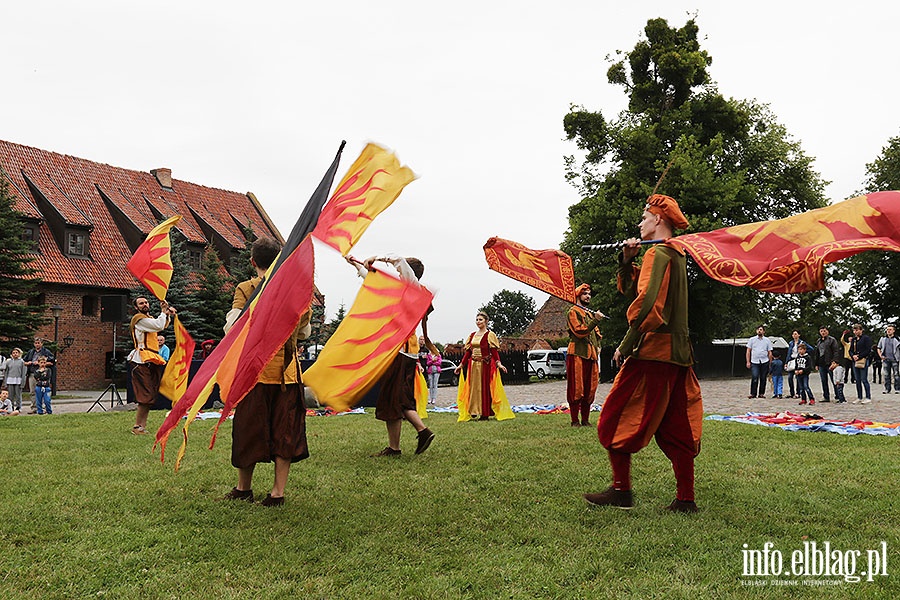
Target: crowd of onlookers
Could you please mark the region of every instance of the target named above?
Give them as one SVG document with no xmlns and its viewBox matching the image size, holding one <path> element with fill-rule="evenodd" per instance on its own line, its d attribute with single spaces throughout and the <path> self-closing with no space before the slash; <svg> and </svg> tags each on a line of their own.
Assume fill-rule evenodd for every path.
<svg viewBox="0 0 900 600">
<path fill-rule="evenodd" d="M 811 374 L 818 373 L 822 391 L 821 402 L 831 402 L 832 389 L 836 403 L 847 403 L 844 387 L 847 383 L 855 384 L 856 398 L 852 403 L 869 404 L 872 399 L 868 368 L 872 367 L 873 383 L 884 383 L 883 394 L 900 393 L 900 375 L 897 370 L 900 359 L 900 344 L 893 324 L 887 326 L 876 344 L 865 332 L 862 324 L 856 323 L 849 329 L 844 329 L 838 338 L 831 336 L 828 327 L 820 327 L 818 338 L 812 343 L 805 341 L 798 330 L 793 330 L 786 349 L 776 349 L 766 336 L 764 326 L 757 327 L 756 335 L 748 340 L 746 354 L 747 367 L 751 372 L 750 398 L 765 398 L 767 378 L 772 380 L 773 398 L 784 398 L 784 378 L 788 380 L 788 398 L 799 399 L 799 404 L 816 404 L 816 399 L 809 382 Z"/>
<path fill-rule="evenodd" d="M 37 336 L 34 340 L 34 347 L 24 353 L 20 348 L 13 348 L 8 358 L 0 354 L 0 416 L 17 415 L 22 412 L 22 393 L 33 393 L 28 414 L 52 414 L 51 392 L 54 373 L 55 357 L 43 344 L 44 340 Z"/>
</svg>

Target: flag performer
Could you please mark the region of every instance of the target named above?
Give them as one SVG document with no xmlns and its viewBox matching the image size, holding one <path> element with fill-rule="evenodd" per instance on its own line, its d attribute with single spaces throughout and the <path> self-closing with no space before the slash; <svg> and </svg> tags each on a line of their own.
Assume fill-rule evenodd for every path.
<svg viewBox="0 0 900 600">
<path fill-rule="evenodd" d="M 591 286 L 584 282 L 576 288 L 577 302 L 567 310 L 567 326 L 569 334 L 569 342 L 566 355 L 567 396 L 572 426 L 588 426 L 591 407 L 594 400 L 599 379 L 599 348 L 602 337 L 598 328 L 600 318 L 591 313 L 586 306 L 591 301 Z"/>
<path fill-rule="evenodd" d="M 686 260 L 684 251 L 665 245 L 653 245 L 647 250 L 640 267 L 632 264 L 640 249 L 640 239 L 627 239 L 619 260 L 617 277 L 619 292 L 634 299 L 627 310 L 629 329 L 613 356 L 621 366 L 601 412 L 598 425 L 599 441 L 607 449 L 612 470 L 612 485 L 604 492 L 583 494 L 590 505 L 629 509 L 634 507 L 630 471 L 632 454 L 645 447 L 654 435 L 659 446 L 672 463 L 676 481 L 676 499 L 665 508 L 677 512 L 697 512 L 694 495 L 694 460 L 700 449 L 702 406 L 700 387 L 692 367 L 693 355 L 688 333 Z M 689 225 L 675 199 L 654 193 L 648 200 L 639 225 L 642 240 L 671 238 L 676 229 L 686 229 Z"/>
</svg>

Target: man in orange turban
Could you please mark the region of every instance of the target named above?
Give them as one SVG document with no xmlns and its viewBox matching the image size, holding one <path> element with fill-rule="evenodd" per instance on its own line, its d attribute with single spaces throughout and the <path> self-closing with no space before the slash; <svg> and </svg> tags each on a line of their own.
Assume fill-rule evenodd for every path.
<svg viewBox="0 0 900 600">
<path fill-rule="evenodd" d="M 572 426 L 588 426 L 591 407 L 593 403 L 599 378 L 598 350 L 602 336 L 597 328 L 601 317 L 586 308 L 591 299 L 591 287 L 584 282 L 576 290 L 576 304 L 570 307 L 567 313 L 567 324 L 569 335 L 569 341 L 566 358 L 567 396 L 570 412 Z"/>
<path fill-rule="evenodd" d="M 627 311 L 629 330 L 614 354 L 614 359 L 621 367 L 600 414 L 598 429 L 599 441 L 608 451 L 614 482 L 605 492 L 584 494 L 585 500 L 591 505 L 629 508 L 633 506 L 630 471 L 631 455 L 646 446 L 652 436 L 672 464 L 676 480 L 676 498 L 666 509 L 678 512 L 697 512 L 694 495 L 694 460 L 700 449 L 702 402 L 699 384 L 692 368 L 693 356 L 688 333 L 686 260 L 683 251 L 661 244 L 652 246 L 646 253 L 639 268 L 633 262 L 638 253 L 640 240 L 632 238 L 625 242 L 617 275 L 619 292 L 634 298 Z M 689 223 L 672 197 L 653 194 L 648 200 L 639 227 L 642 240 L 671 238 L 675 230 L 688 227 Z"/>
</svg>

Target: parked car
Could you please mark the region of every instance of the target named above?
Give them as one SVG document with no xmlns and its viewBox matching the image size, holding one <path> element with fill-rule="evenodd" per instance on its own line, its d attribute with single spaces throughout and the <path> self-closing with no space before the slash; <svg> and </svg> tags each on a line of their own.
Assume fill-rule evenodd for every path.
<svg viewBox="0 0 900 600">
<path fill-rule="evenodd" d="M 454 362 L 444 359 L 441 363 L 441 371 L 438 382 L 439 385 L 445 385 L 458 386 L 459 382 L 459 375 L 453 372 L 458 367 Z"/>
<path fill-rule="evenodd" d="M 565 377 L 566 373 L 566 369 L 565 354 L 561 352 L 548 350 L 532 350 L 527 353 L 529 372 L 535 374 L 540 380 L 548 376 Z"/>
</svg>

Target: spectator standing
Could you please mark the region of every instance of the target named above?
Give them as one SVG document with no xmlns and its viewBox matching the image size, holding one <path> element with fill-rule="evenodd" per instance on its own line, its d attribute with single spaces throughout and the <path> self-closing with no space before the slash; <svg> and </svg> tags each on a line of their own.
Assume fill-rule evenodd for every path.
<svg viewBox="0 0 900 600">
<path fill-rule="evenodd" d="M 34 391 L 37 415 L 52 414 L 51 397 L 51 389 L 52 371 L 45 356 L 42 355 L 38 357 L 38 367 L 33 371 L 32 376 L 35 382 Z"/>
<path fill-rule="evenodd" d="M 0 353 L 0 388 L 2 388 L 5 384 L 6 370 L 6 363 L 8 359 Z"/>
<path fill-rule="evenodd" d="M 34 337 L 34 347 L 26 353 L 23 359 L 28 371 L 28 377 L 29 389 L 34 391 L 36 384 L 33 374 L 38 366 L 38 360 L 40 356 L 44 356 L 51 371 L 51 381 L 52 379 L 52 370 L 55 363 L 54 355 L 43 345 L 43 339 L 39 337 Z M 29 414 L 34 414 L 36 411 L 36 399 L 32 401 Z"/>
<path fill-rule="evenodd" d="M 791 340 L 788 344 L 788 348 L 785 363 L 785 369 L 788 373 L 788 379 L 790 395 L 789 398 L 794 399 L 800 396 L 795 390 L 795 364 L 796 358 L 799 353 L 799 344 L 806 344 L 801 338 L 799 331 L 795 329 L 791 333 Z"/>
<path fill-rule="evenodd" d="M 773 346 L 771 341 L 765 337 L 765 327 L 761 324 L 756 331 L 757 335 L 749 339 L 747 343 L 746 360 L 747 368 L 751 370 L 751 381 L 749 398 L 765 398 L 766 379 L 772 357 Z"/>
<path fill-rule="evenodd" d="M 799 346 L 799 352 L 795 364 L 795 373 L 797 377 L 797 388 L 799 392 L 801 400 L 798 404 L 803 405 L 807 405 L 807 398 L 810 405 L 814 405 L 815 401 L 809 387 L 809 375 L 813 365 L 812 357 L 807 352 L 807 345 L 804 343 Z"/>
<path fill-rule="evenodd" d="M 442 356 L 438 350 L 433 344 L 429 344 L 424 337 L 420 337 L 420 346 L 424 351 L 421 353 L 424 354 L 425 372 L 429 395 L 428 403 L 433 406 L 436 401 L 438 384 L 441 371 Z"/>
<path fill-rule="evenodd" d="M 886 327 L 886 335 L 879 340 L 877 348 L 877 354 L 881 358 L 883 367 L 883 380 L 885 388 L 882 393 L 887 394 L 891 392 L 893 384 L 894 393 L 900 393 L 900 374 L 898 374 L 898 360 L 900 360 L 900 341 L 895 334 L 895 327 L 893 324 Z"/>
<path fill-rule="evenodd" d="M 165 344 L 166 340 L 165 336 L 160 333 L 157 337 L 159 348 L 159 354 L 162 359 L 167 363 L 171 355 L 171 349 Z"/>
<path fill-rule="evenodd" d="M 21 356 L 22 352 L 20 348 L 14 348 L 11 352 L 11 357 L 6 362 L 6 384 L 10 399 L 16 411 L 21 409 L 21 400 L 22 388 L 27 376 L 27 368 Z"/>
<path fill-rule="evenodd" d="M 853 337 L 850 341 L 850 352 L 853 363 L 853 371 L 855 378 L 857 393 L 857 399 L 854 404 L 858 403 L 867 404 L 871 402 L 871 392 L 868 377 L 868 369 L 871 359 L 872 345 L 871 338 L 863 333 L 863 326 L 857 323 L 852 326 L 853 332 Z M 863 389 L 865 392 L 865 397 L 863 397 Z"/>
<path fill-rule="evenodd" d="M 841 356 L 842 352 L 840 346 L 835 338 L 829 335 L 829 328 L 822 326 L 819 330 L 820 336 L 816 345 L 816 364 L 820 377 L 823 393 L 822 402 L 830 402 L 830 388 L 829 383 L 832 379 L 831 365 Z"/>
<path fill-rule="evenodd" d="M 772 398 L 783 399 L 783 381 L 784 363 L 778 354 L 774 352 L 770 368 L 770 372 L 772 380 L 773 390 L 773 394 Z"/>
<path fill-rule="evenodd" d="M 844 392 L 846 369 L 844 365 L 845 361 L 841 359 L 832 364 L 835 393 L 835 400 L 837 404 L 846 403 Z"/>
</svg>

